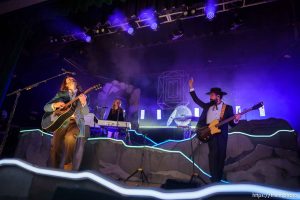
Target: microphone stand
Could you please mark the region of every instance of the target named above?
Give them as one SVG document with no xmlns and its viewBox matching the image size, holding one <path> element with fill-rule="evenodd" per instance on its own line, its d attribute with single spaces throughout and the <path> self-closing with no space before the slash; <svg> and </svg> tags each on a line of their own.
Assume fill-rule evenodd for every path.
<svg viewBox="0 0 300 200">
<path fill-rule="evenodd" d="M 124 121 L 126 122 L 126 126 L 125 133 L 126 131 L 125 141 L 127 144 L 132 145 L 129 130 L 128 132 L 129 128 L 127 125 L 127 114 L 125 113 Z M 124 117 L 124 112 L 123 115 Z"/>
<path fill-rule="evenodd" d="M 119 138 L 120 131 L 119 133 L 119 117 L 120 111 L 120 107 L 118 107 L 117 118 L 117 127 L 116 125 L 118 135 L 117 136 L 119 137 L 114 139 L 117 139 Z M 115 137 L 116 131 L 114 134 L 114 138 Z"/>
<path fill-rule="evenodd" d="M 145 151 L 146 143 L 145 145 L 146 136 L 145 134 L 141 134 L 143 135 L 143 145 L 141 158 L 140 165 L 137 169 L 124 180 L 125 183 L 132 177 L 137 174 L 139 174 L 139 179 L 141 180 L 142 184 L 145 182 L 149 184 L 149 181 L 144 169 L 143 168 L 144 163 Z M 129 142 L 131 143 L 130 136 L 128 133 L 129 138 Z"/>
<path fill-rule="evenodd" d="M 145 170 L 143 168 L 145 153 L 145 137 L 146 137 L 144 133 L 143 136 L 143 146 L 141 158 L 140 165 L 137 169 L 124 180 L 124 182 L 126 182 L 132 177 L 137 174 L 139 174 L 139 177 L 142 183 L 146 182 L 147 183 L 149 184 L 148 178 L 146 174 L 145 175 Z"/>
<path fill-rule="evenodd" d="M 11 125 L 15 112 L 21 92 L 25 91 L 25 90 L 27 91 L 39 86 L 39 85 L 43 83 L 47 83 L 50 80 L 57 78 L 66 74 L 68 74 L 70 73 L 66 71 L 66 72 L 61 73 L 55 76 L 53 76 L 44 80 L 38 82 L 25 87 L 20 89 L 18 89 L 6 95 L 8 97 L 14 95 L 16 95 L 13 107 L 11 111 L 7 125 L 2 142 L 0 146 L 0 156 L 2 156 L 3 151 L 7 138 L 8 137 Z"/>
<path fill-rule="evenodd" d="M 192 133 L 190 139 L 191 150 L 192 166 L 192 174 L 190 180 L 189 184 L 190 183 L 191 184 L 195 183 L 193 182 L 195 179 L 199 179 L 202 183 L 207 184 L 207 182 L 196 172 L 195 171 L 195 159 L 194 155 L 195 151 L 193 149 L 193 140 L 192 135 L 193 137 Z"/>
</svg>

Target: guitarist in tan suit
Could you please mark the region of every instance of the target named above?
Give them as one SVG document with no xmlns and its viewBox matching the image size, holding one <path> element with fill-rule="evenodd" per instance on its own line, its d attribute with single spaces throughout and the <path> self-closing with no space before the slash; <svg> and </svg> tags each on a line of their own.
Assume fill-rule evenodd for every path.
<svg viewBox="0 0 300 200">
<path fill-rule="evenodd" d="M 226 104 L 222 101 L 222 97 L 228 93 L 222 91 L 221 88 L 211 88 L 210 92 L 206 93 L 210 96 L 210 103 L 205 103 L 197 97 L 194 88 L 193 84 L 194 82 L 192 78 L 189 82 L 190 94 L 194 102 L 200 106 L 203 110 L 198 122 L 197 127 L 201 127 L 206 126 L 216 119 L 220 120 L 228 118 L 234 116 L 232 106 Z M 238 113 L 235 117 L 235 120 L 221 126 L 221 133 L 217 134 L 211 136 L 208 142 L 209 150 L 209 165 L 211 176 L 211 182 L 219 182 L 223 177 L 223 171 L 225 163 L 227 143 L 228 137 L 228 125 L 235 126 L 238 122 L 241 116 Z"/>
<path fill-rule="evenodd" d="M 62 82 L 60 90 L 53 99 L 44 106 L 45 112 L 52 112 L 57 109 L 65 106 L 66 103 L 73 99 L 80 94 L 79 99 L 76 103 L 76 109 L 74 114 L 58 129 L 54 132 L 51 144 L 51 150 L 50 154 L 51 164 L 53 168 L 59 168 L 61 160 L 61 156 L 64 148 L 65 155 L 64 168 L 66 170 L 73 170 L 73 156 L 76 142 L 77 138 L 84 135 L 84 120 L 83 115 L 89 113 L 89 109 L 87 105 L 86 95 L 81 94 L 81 89 L 75 78 L 71 77 L 66 77 Z"/>
</svg>

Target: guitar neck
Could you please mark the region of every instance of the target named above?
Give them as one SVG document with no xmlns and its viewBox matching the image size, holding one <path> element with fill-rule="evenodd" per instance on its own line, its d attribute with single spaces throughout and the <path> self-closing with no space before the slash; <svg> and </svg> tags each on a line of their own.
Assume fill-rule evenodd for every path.
<svg viewBox="0 0 300 200">
<path fill-rule="evenodd" d="M 231 117 L 226 119 L 218 123 L 216 126 L 219 127 L 233 120 L 234 120 L 235 116 L 233 116 Z M 247 109 L 242 112 L 238 114 L 243 115 L 247 113 L 253 109 L 251 108 Z"/>
<path fill-rule="evenodd" d="M 79 99 L 79 96 L 81 95 L 79 95 L 70 101 L 65 105 L 66 107 L 69 106 Z M 91 89 L 89 89 L 80 94 L 86 94 L 90 92 L 91 91 L 93 90 Z"/>
</svg>

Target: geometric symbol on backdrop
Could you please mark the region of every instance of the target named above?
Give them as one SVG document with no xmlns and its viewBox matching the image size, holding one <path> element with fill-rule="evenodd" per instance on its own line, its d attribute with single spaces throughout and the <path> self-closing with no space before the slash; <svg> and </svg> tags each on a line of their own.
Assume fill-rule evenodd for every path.
<svg viewBox="0 0 300 200">
<path fill-rule="evenodd" d="M 157 105 L 162 109 L 174 109 L 176 106 L 181 105 L 187 105 L 188 103 L 187 97 L 188 95 L 188 87 L 187 85 L 189 76 L 185 71 L 181 70 L 178 70 L 174 71 L 170 71 L 164 72 L 160 75 L 158 79 L 157 98 Z"/>
</svg>

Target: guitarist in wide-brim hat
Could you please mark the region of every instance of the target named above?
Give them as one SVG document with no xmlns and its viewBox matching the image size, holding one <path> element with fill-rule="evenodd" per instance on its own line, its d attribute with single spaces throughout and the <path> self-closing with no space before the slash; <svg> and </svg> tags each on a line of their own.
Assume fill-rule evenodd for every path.
<svg viewBox="0 0 300 200">
<path fill-rule="evenodd" d="M 194 88 L 194 80 L 190 78 L 189 82 L 190 94 L 194 102 L 200 106 L 203 110 L 198 122 L 197 127 L 204 127 L 208 125 L 215 120 L 220 120 L 228 118 L 234 116 L 233 107 L 224 103 L 222 100 L 223 96 L 227 94 L 226 92 L 222 91 L 222 89 L 217 87 L 213 88 L 207 93 L 210 97 L 210 102 L 206 103 L 199 99 L 196 94 Z M 211 182 L 219 182 L 223 177 L 223 172 L 226 156 L 226 152 L 228 136 L 228 125 L 235 126 L 238 122 L 241 116 L 238 113 L 235 117 L 235 120 L 225 124 L 220 127 L 221 132 L 217 134 L 211 135 L 208 141 L 209 151 L 209 156 L 208 154 L 209 161 L 209 165 L 211 176 Z"/>
<path fill-rule="evenodd" d="M 76 95 L 79 95 L 79 100 L 75 102 L 75 110 L 73 115 L 65 121 L 63 125 L 55 131 L 54 130 L 53 137 L 51 143 L 50 158 L 52 167 L 59 168 L 60 163 L 62 159 L 63 149 L 65 154 L 64 167 L 65 170 L 73 170 L 73 162 L 74 152 L 76 145 L 77 137 L 84 137 L 84 127 L 85 127 L 83 115 L 88 114 L 89 110 L 87 103 L 86 95 L 82 93 L 81 88 L 74 77 L 67 76 L 63 81 L 61 85 L 60 90 L 53 99 L 48 102 L 44 107 L 45 112 L 52 112 L 59 108 L 63 108 L 66 104 L 68 102 L 76 97 Z"/>
</svg>

